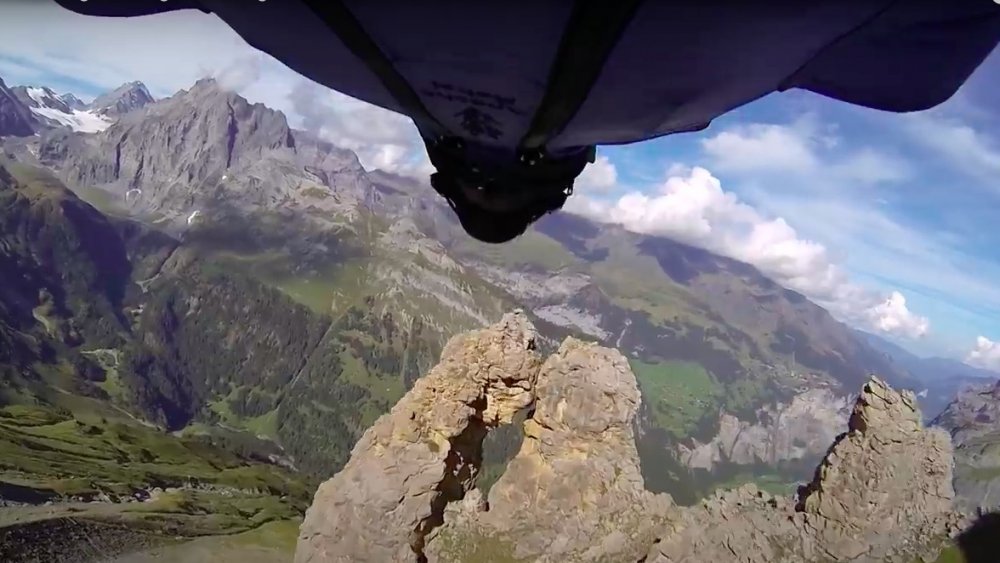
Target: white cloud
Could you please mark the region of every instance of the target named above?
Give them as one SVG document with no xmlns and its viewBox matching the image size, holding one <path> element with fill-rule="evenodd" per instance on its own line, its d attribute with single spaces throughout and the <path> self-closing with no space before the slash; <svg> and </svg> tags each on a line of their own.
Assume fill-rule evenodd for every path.
<svg viewBox="0 0 1000 563">
<path fill-rule="evenodd" d="M 252 53 L 234 60 L 231 64 L 219 69 L 204 68 L 202 73 L 206 76 L 213 76 L 222 87 L 237 92 L 242 92 L 246 90 L 261 78 L 266 62 L 262 53 Z"/>
<path fill-rule="evenodd" d="M 996 235 L 988 226 L 997 203 L 986 190 L 995 189 L 1000 168 L 1000 138 L 991 137 L 981 110 L 973 114 L 966 107 L 960 122 L 952 111 L 893 116 L 873 112 L 861 120 L 859 108 L 838 113 L 846 116 L 839 128 L 824 126 L 813 113 L 785 124 L 748 124 L 732 127 L 701 142 L 707 167 L 721 173 L 730 188 L 765 216 L 784 217 L 801 237 L 822 242 L 829 256 L 856 284 L 876 288 L 886 294 L 898 289 L 908 295 L 907 307 L 917 303 L 921 311 L 934 319 L 934 338 L 921 344 L 923 351 L 951 355 L 956 344 L 990 328 L 1000 311 L 1000 287 L 991 281 L 1000 276 L 1000 265 L 991 249 L 996 248 Z M 859 316 L 841 311 L 840 318 L 870 327 L 875 322 L 870 315 Z M 800 155 L 794 160 L 768 159 L 766 154 L 773 149 Z M 915 333 L 920 331 L 919 323 L 903 321 Z M 912 153 L 916 141 L 926 152 Z M 886 312 L 893 310 L 888 306 L 877 309 Z"/>
<path fill-rule="evenodd" d="M 781 131 L 780 137 L 810 149 L 809 168 L 786 166 L 732 167 L 733 157 L 709 150 L 709 145 L 702 145 L 712 165 L 734 173 L 727 177 L 745 199 L 766 216 L 786 217 L 801 236 L 822 242 L 831 258 L 855 278 L 888 291 L 902 287 L 927 310 L 932 310 L 951 335 L 936 331 L 939 340 L 955 338 L 962 332 L 987 329 L 1000 310 L 1000 287 L 991 281 L 1000 275 L 1000 265 L 993 254 L 982 250 L 996 247 L 990 240 L 992 231 L 983 224 L 997 203 L 983 200 L 982 190 L 967 189 L 962 178 L 977 167 L 952 168 L 941 180 L 927 180 L 927 167 L 954 160 L 955 155 L 929 154 L 910 163 L 895 156 L 887 139 L 880 137 L 878 150 L 858 141 L 846 142 L 835 129 L 823 128 L 809 118 L 786 125 L 744 125 L 724 132 L 732 137 L 739 136 L 743 141 L 729 143 L 732 150 L 766 137 L 761 131 Z M 969 146 L 972 162 L 982 163 L 982 143 Z M 894 127 L 880 118 L 875 123 L 879 130 L 888 130 Z M 898 119 L 927 119 L 927 115 L 910 115 Z M 947 212 L 952 218 L 947 225 L 938 220 Z M 981 131 L 971 138 L 985 142 Z M 871 317 L 852 321 L 871 324 Z M 906 211 L 924 210 L 914 216 Z M 969 128 L 956 121 L 952 125 Z"/>
<path fill-rule="evenodd" d="M 959 171 L 978 179 L 984 180 L 984 185 L 996 190 L 1000 187 L 995 180 L 1000 176 L 1000 138 L 995 138 L 984 131 L 976 128 L 957 118 L 945 115 L 941 112 L 928 112 L 908 116 L 903 122 L 903 127 L 909 134 L 912 141 L 930 150 L 934 156 L 946 159 L 953 163 Z"/>
<path fill-rule="evenodd" d="M 865 289 L 851 282 L 844 271 L 834 263 L 824 245 L 802 237 L 782 218 L 768 218 L 730 192 L 723 190 L 721 182 L 705 168 L 695 167 L 686 171 L 673 167 L 672 172 L 686 172 L 681 175 L 672 175 L 653 193 L 629 192 L 613 202 L 582 196 L 572 198 L 568 210 L 589 216 L 597 220 L 619 224 L 635 232 L 665 236 L 752 264 L 779 283 L 804 294 L 828 308 L 838 317 L 875 330 L 910 337 L 920 337 L 928 332 L 929 321 L 909 311 L 902 295 L 897 292 L 884 296 Z"/>
<path fill-rule="evenodd" d="M 905 296 L 894 290 L 884 302 L 871 308 L 867 311 L 871 325 L 884 333 L 900 334 L 913 338 L 920 337 L 927 333 L 929 326 L 928 320 L 915 315 L 907 309 Z"/>
<path fill-rule="evenodd" d="M 735 127 L 702 141 L 703 147 L 707 154 L 714 158 L 715 165 L 721 170 L 740 172 L 769 170 L 780 171 L 811 172 L 820 164 L 813 152 L 812 125 L 804 121 L 793 127 L 770 124 L 748 124 Z"/>
<path fill-rule="evenodd" d="M 589 164 L 577 178 L 574 185 L 575 190 L 583 192 L 591 192 L 604 193 L 612 189 L 616 184 L 618 179 L 616 166 L 605 156 L 598 156 L 593 163 Z"/>
<path fill-rule="evenodd" d="M 137 18 L 103 18 L 83 16 L 62 8 L 52 1 L 4 2 L 0 30 L 4 41 L 2 55 L 14 61 L 4 66 L 5 71 L 19 73 L 10 80 L 16 82 L 30 77 L 31 68 L 88 82 L 102 88 L 112 88 L 130 80 L 144 81 L 156 96 L 164 96 L 189 86 L 209 70 L 226 68 L 239 59 L 255 53 L 239 36 L 215 16 L 191 9 Z"/>
<path fill-rule="evenodd" d="M 816 181 L 815 184 L 870 185 L 905 180 L 911 173 L 909 165 L 898 157 L 867 147 L 849 148 L 837 134 L 835 127 L 821 124 L 813 114 L 806 114 L 789 124 L 748 123 L 733 127 L 702 141 L 702 148 L 711 161 L 713 168 L 723 172 L 769 175 L 791 175 Z"/>
<path fill-rule="evenodd" d="M 406 116 L 377 107 L 331 90 L 299 77 L 288 98 L 292 113 L 300 118 L 302 127 L 317 134 L 339 146 L 353 150 L 367 169 L 379 169 L 394 173 L 426 178 L 433 170 L 426 153 L 422 139 L 412 121 Z"/>
<path fill-rule="evenodd" d="M 976 341 L 975 347 L 969 353 L 966 358 L 966 362 L 972 365 L 983 368 L 1000 371 L 1000 343 L 991 340 L 983 336 L 979 336 Z"/>
</svg>

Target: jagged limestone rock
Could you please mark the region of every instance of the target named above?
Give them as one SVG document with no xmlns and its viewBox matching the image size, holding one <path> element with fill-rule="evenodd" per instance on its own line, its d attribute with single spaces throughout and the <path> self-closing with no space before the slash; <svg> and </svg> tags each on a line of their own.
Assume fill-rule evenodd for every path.
<svg viewBox="0 0 1000 563">
<path fill-rule="evenodd" d="M 420 561 L 426 534 L 441 522 L 443 508 L 449 501 L 461 499 L 472 486 L 480 463 L 482 442 L 488 427 L 510 422 L 515 414 L 532 403 L 535 380 L 541 360 L 534 351 L 536 334 L 534 328 L 522 313 L 514 312 L 488 328 L 454 337 L 444 348 L 440 363 L 421 379 L 388 414 L 381 416 L 354 447 L 350 461 L 338 474 L 320 486 L 302 524 L 295 557 L 296 563 Z"/>
<path fill-rule="evenodd" d="M 625 358 L 617 351 L 570 338 L 541 366 L 536 387 L 537 401 L 534 415 L 523 423 L 525 436 L 522 448 L 490 491 L 487 511 L 477 495 L 446 511 L 445 526 L 435 532 L 427 550 L 428 561 L 464 563 L 523 561 L 555 562 L 592 561 L 634 561 L 644 554 L 673 504 L 667 495 L 655 495 L 644 490 L 632 426 L 639 407 L 640 396 L 635 379 Z"/>
<path fill-rule="evenodd" d="M 437 563 L 590 562 L 703 563 L 900 562 L 931 560 L 965 521 L 953 508 L 951 441 L 943 430 L 923 428 L 913 393 L 896 391 L 874 376 L 866 383 L 851 412 L 847 431 L 836 438 L 809 484 L 802 487 L 797 498 L 774 497 L 752 485 L 717 493 L 694 508 L 676 508 L 668 496 L 645 491 L 633 431 L 641 395 L 626 359 L 617 351 L 569 338 L 542 364 L 534 351 L 534 331 L 521 314 L 511 314 L 492 327 L 451 340 L 439 364 L 363 436 L 345 469 L 321 487 L 301 529 L 296 563 L 336 561 L 396 561 Z M 523 425 L 525 437 L 520 450 L 490 492 L 488 502 L 473 485 L 487 428 L 511 421 L 515 413 L 534 402 L 534 410 Z"/>
<path fill-rule="evenodd" d="M 917 557 L 932 559 L 948 536 L 957 531 L 962 519 L 952 508 L 951 444 L 946 434 L 938 429 L 924 429 L 912 392 L 896 392 L 874 377 L 865 386 L 854 407 L 846 434 L 840 435 L 818 468 L 812 482 L 801 489 L 798 503 L 768 495 L 751 486 L 719 493 L 699 506 L 687 510 L 670 527 L 646 559 L 650 563 L 683 563 L 707 561 L 737 561 L 745 563 L 820 561 L 883 562 L 890 561 L 911 562 Z"/>
</svg>

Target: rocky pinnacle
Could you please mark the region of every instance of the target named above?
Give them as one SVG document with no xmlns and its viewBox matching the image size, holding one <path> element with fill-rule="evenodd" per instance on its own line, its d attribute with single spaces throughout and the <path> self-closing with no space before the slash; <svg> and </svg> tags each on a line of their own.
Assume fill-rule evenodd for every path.
<svg viewBox="0 0 1000 563">
<path fill-rule="evenodd" d="M 533 403 L 533 388 L 541 360 L 535 351 L 535 329 L 521 312 L 514 312 L 491 327 L 452 338 L 442 352 L 441 361 L 358 441 L 345 468 L 320 486 L 302 524 L 295 557 L 295 563 L 423 561 L 424 538 L 441 523 L 446 503 L 461 499 L 471 489 L 481 461 L 482 442 L 488 428 L 511 421 L 516 413 Z"/>
</svg>

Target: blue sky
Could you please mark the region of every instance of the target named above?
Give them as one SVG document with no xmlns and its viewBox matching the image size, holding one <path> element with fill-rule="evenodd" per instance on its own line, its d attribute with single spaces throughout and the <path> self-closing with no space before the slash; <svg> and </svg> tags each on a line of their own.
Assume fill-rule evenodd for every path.
<svg viewBox="0 0 1000 563">
<path fill-rule="evenodd" d="M 728 114 L 703 132 L 670 136 L 638 144 L 600 148 L 601 159 L 581 181 L 574 209 L 642 231 L 660 232 L 753 263 L 785 285 L 805 293 L 851 324 L 882 333 L 920 354 L 956 357 L 1000 369 L 1000 271 L 1000 122 L 1000 52 L 995 52 L 957 96 L 932 111 L 901 115 L 868 110 L 799 91 L 774 94 Z M 9 85 L 36 84 L 90 98 L 129 80 L 143 80 L 155 97 L 167 96 L 209 74 L 247 97 L 284 111 L 294 126 L 314 128 L 335 142 L 357 151 L 366 165 L 417 175 L 428 171 L 419 140 L 407 119 L 320 88 L 252 49 L 215 18 L 192 11 L 125 20 L 87 18 L 66 12 L 46 1 L 5 3 L 0 9 L 0 75 Z"/>
</svg>

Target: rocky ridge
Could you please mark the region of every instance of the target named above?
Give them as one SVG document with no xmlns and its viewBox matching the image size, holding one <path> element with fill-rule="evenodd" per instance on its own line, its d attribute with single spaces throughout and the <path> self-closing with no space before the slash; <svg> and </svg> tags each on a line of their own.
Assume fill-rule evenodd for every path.
<svg viewBox="0 0 1000 563">
<path fill-rule="evenodd" d="M 514 560 L 555 562 L 568 561 L 633 561 L 642 556 L 666 521 L 672 505 L 669 495 L 646 492 L 640 471 L 633 427 L 640 400 L 639 390 L 624 357 L 617 351 L 569 337 L 540 368 L 535 389 L 537 398 L 533 415 L 523 423 L 524 442 L 482 504 L 477 490 L 465 502 L 445 511 L 444 523 L 428 545 L 428 561 L 480 561 L 498 558 L 504 551 Z"/>
<path fill-rule="evenodd" d="M 641 400 L 634 376 L 619 352 L 569 337 L 543 364 L 534 351 L 535 331 L 522 313 L 514 312 L 487 329 L 455 337 L 446 348 L 438 365 L 364 435 L 345 468 L 320 488 L 301 528 L 296 563 L 336 561 L 495 562 L 526 561 L 639 561 L 665 563 L 705 561 L 778 562 L 821 561 L 913 561 L 916 557 L 933 558 L 965 521 L 952 507 L 951 443 L 943 430 L 924 428 L 912 392 L 897 392 L 874 376 L 864 386 L 850 415 L 847 431 L 838 437 L 811 479 L 794 498 L 773 497 L 751 485 L 719 493 L 694 507 L 676 507 L 668 495 L 647 493 L 640 473 L 633 428 Z M 481 441 L 488 429 L 510 421 L 517 410 L 534 406 L 523 425 L 524 442 L 486 498 L 472 486 L 480 458 Z"/>
<path fill-rule="evenodd" d="M 441 362 L 415 384 L 412 390 L 368 430 L 354 448 L 350 462 L 334 478 L 321 485 L 308 512 L 302 526 L 295 561 L 299 563 L 318 561 L 416 561 L 422 553 L 427 533 L 439 524 L 445 504 L 463 498 L 471 488 L 481 459 L 482 441 L 489 426 L 510 422 L 516 413 L 531 404 L 540 359 L 535 352 L 535 332 L 522 315 L 512 314 L 489 328 L 452 338 L 444 348 Z"/>
<path fill-rule="evenodd" d="M 945 432 L 923 428 L 912 394 L 896 392 L 875 377 L 866 384 L 856 403 L 845 434 L 840 435 L 818 468 L 812 481 L 800 489 L 797 499 L 774 497 L 750 485 L 719 493 L 699 506 L 684 511 L 672 531 L 655 546 L 647 561 L 651 563 L 687 563 L 697 561 L 739 561 L 749 563 L 815 561 L 913 561 L 917 556 L 932 561 L 943 546 L 945 538 L 958 532 L 964 519 L 952 506 L 951 445 Z"/>
<path fill-rule="evenodd" d="M 138 81 L 134 81 L 122 85 L 115 89 L 96 98 L 88 107 L 99 115 L 110 116 L 118 116 L 141 108 L 155 101 L 144 84 Z M 63 98 L 66 103 L 72 105 L 74 101 L 79 102 L 74 96 L 72 100 Z M 72 97 L 72 93 L 67 96 Z"/>
<path fill-rule="evenodd" d="M 955 487 L 960 507 L 972 511 L 1000 510 L 1000 382 L 965 388 L 958 395 L 931 424 L 947 430 L 951 435 L 955 450 Z"/>
<path fill-rule="evenodd" d="M 29 111 L 11 89 L 0 78 L 0 137 L 7 136 L 25 136 L 32 135 L 34 131 L 35 120 Z"/>
</svg>

